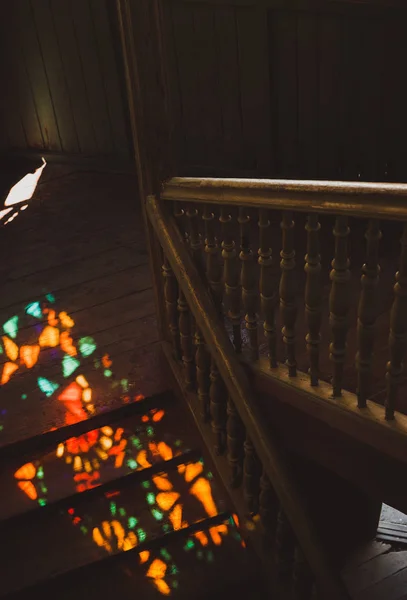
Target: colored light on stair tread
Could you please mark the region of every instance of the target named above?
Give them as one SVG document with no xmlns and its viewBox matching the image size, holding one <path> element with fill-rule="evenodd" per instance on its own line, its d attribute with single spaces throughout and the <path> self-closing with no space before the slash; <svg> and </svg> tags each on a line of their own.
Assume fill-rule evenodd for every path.
<svg viewBox="0 0 407 600">
<path fill-rule="evenodd" d="M 21 363 L 25 365 L 29 369 L 33 368 L 37 362 L 39 357 L 40 351 L 40 345 L 26 345 L 20 347 L 20 359 Z"/>
<path fill-rule="evenodd" d="M 23 479 L 27 480 L 32 479 L 35 477 L 37 471 L 33 463 L 31 462 L 27 463 L 22 466 L 15 472 L 14 477 L 17 479 Z"/>
<path fill-rule="evenodd" d="M 104 372 L 104 376 L 108 378 L 112 377 L 113 374 L 111 370 L 109 369 L 105 369 Z"/>
<path fill-rule="evenodd" d="M 64 331 L 60 333 L 60 345 L 62 350 L 68 355 L 72 357 L 76 357 L 78 353 L 77 350 L 73 344 L 73 339 L 69 334 L 67 331 Z"/>
<path fill-rule="evenodd" d="M 13 374 L 18 368 L 18 366 L 14 363 L 10 362 L 6 362 L 4 365 L 2 373 L 1 381 L 1 385 L 4 385 L 10 381 L 11 377 Z"/>
<path fill-rule="evenodd" d="M 41 391 L 42 392 L 48 397 L 52 396 L 55 391 L 60 387 L 57 383 L 49 381 L 49 380 L 43 377 L 39 377 L 37 380 L 38 385 Z"/>
<path fill-rule="evenodd" d="M 174 504 L 180 497 L 179 493 L 175 492 L 161 492 L 157 495 L 156 500 L 158 505 L 162 510 L 167 511 L 171 509 Z"/>
<path fill-rule="evenodd" d="M 32 500 L 36 500 L 37 498 L 37 492 L 35 488 L 35 487 L 31 481 L 19 481 L 18 483 L 18 487 L 23 491 L 24 491 L 27 496 Z"/>
<path fill-rule="evenodd" d="M 5 324 L 4 322 L 3 328 L 4 332 L 10 337 L 14 339 L 17 337 L 18 329 L 18 325 L 19 317 L 17 316 L 13 316 L 13 317 L 9 319 Z"/>
<path fill-rule="evenodd" d="M 164 517 L 164 514 L 160 511 L 157 509 L 153 508 L 151 512 L 152 512 L 152 514 L 157 521 L 161 521 Z"/>
<path fill-rule="evenodd" d="M 16 343 L 6 336 L 2 336 L 3 343 L 7 357 L 12 361 L 16 361 L 18 357 L 19 353 L 19 349 Z"/>
<path fill-rule="evenodd" d="M 46 299 L 50 302 L 53 303 L 55 303 L 56 300 L 54 295 L 50 293 L 46 295 Z"/>
<path fill-rule="evenodd" d="M 66 379 L 68 377 L 80 366 L 80 362 L 74 358 L 66 354 L 65 354 L 63 358 L 62 367 L 63 371 L 63 375 Z"/>
<path fill-rule="evenodd" d="M 55 327 L 48 325 L 43 329 L 38 341 L 41 347 L 49 347 L 53 348 L 59 346 L 59 336 L 60 338 L 59 330 Z"/>
<path fill-rule="evenodd" d="M 86 357 L 90 356 L 93 352 L 95 352 L 97 346 L 96 345 L 95 341 L 92 337 L 88 336 L 80 339 L 78 343 L 80 352 L 82 356 Z"/>
<path fill-rule="evenodd" d="M 38 319 L 42 319 L 43 316 L 41 306 L 39 302 L 33 302 L 29 304 L 28 304 L 25 309 L 26 314 L 27 314 L 34 317 Z"/>
<path fill-rule="evenodd" d="M 128 527 L 131 529 L 135 528 L 137 526 L 138 522 L 137 518 L 133 517 L 129 517 L 128 522 Z"/>
<path fill-rule="evenodd" d="M 64 311 L 63 311 L 59 313 L 59 319 L 61 323 L 61 324 L 64 328 L 69 329 L 73 328 L 75 324 L 74 320 Z"/>
</svg>

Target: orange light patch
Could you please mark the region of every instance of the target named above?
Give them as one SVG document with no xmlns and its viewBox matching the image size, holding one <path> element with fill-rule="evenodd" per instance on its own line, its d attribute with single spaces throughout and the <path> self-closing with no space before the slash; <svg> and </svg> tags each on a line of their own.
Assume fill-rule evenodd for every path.
<svg viewBox="0 0 407 600">
<path fill-rule="evenodd" d="M 161 560 L 159 559 L 155 559 L 151 564 L 147 572 L 147 577 L 155 579 L 162 579 L 165 575 L 167 569 L 167 565 Z"/>
<path fill-rule="evenodd" d="M 6 362 L 3 369 L 1 380 L 1 385 L 8 383 L 13 373 L 18 369 L 18 365 L 15 364 L 10 362 Z"/>
<path fill-rule="evenodd" d="M 143 551 L 139 553 L 140 560 L 140 564 L 142 564 L 148 561 L 150 554 L 150 552 L 148 551 Z"/>
<path fill-rule="evenodd" d="M 18 357 L 19 351 L 17 344 L 10 339 L 6 336 L 3 336 L 3 342 L 5 349 L 7 357 L 12 361 L 16 361 Z"/>
<path fill-rule="evenodd" d="M 152 419 L 154 422 L 158 422 L 161 421 L 165 414 L 164 410 L 159 410 L 153 415 Z"/>
<path fill-rule="evenodd" d="M 202 546 L 207 546 L 208 544 L 208 538 L 206 534 L 202 531 L 199 531 L 194 534 L 197 540 L 198 539 Z"/>
<path fill-rule="evenodd" d="M 125 452 L 120 452 L 120 453 L 116 455 L 115 462 L 115 468 L 121 468 L 122 465 L 124 460 L 125 454 Z"/>
<path fill-rule="evenodd" d="M 225 524 L 221 525 L 211 527 L 209 530 L 210 535 L 214 544 L 218 546 L 222 544 L 222 540 L 221 533 L 225 534 L 226 536 L 227 532 L 227 527 Z"/>
<path fill-rule="evenodd" d="M 40 345 L 35 345 L 31 346 L 26 344 L 25 346 L 21 346 L 20 351 L 20 360 L 22 364 L 24 364 L 29 369 L 31 368 L 37 363 L 40 351 Z"/>
<path fill-rule="evenodd" d="M 59 318 L 62 326 L 67 329 L 70 329 L 74 327 L 75 323 L 71 317 L 64 311 L 59 313 Z"/>
<path fill-rule="evenodd" d="M 108 354 L 105 354 L 102 358 L 102 362 L 103 366 L 105 369 L 109 369 L 112 365 L 113 364 Z"/>
<path fill-rule="evenodd" d="M 50 326 L 46 326 L 40 335 L 39 340 L 39 345 L 42 347 L 54 347 L 58 346 L 59 342 L 59 331 L 57 328 Z"/>
<path fill-rule="evenodd" d="M 17 479 L 24 479 L 28 480 L 34 478 L 36 474 L 36 469 L 33 463 L 27 463 L 22 466 L 15 472 L 14 477 Z"/>
<path fill-rule="evenodd" d="M 196 477 L 203 471 L 203 467 L 202 463 L 198 462 L 186 465 L 185 480 L 188 482 L 190 482 Z"/>
<path fill-rule="evenodd" d="M 143 415 L 141 420 L 145 423 L 149 421 L 149 417 L 147 415 Z"/>
<path fill-rule="evenodd" d="M 181 529 L 182 525 L 182 506 L 181 504 L 177 504 L 172 511 L 169 516 L 169 518 L 173 526 L 173 530 L 177 530 Z"/>
<path fill-rule="evenodd" d="M 202 504 L 209 517 L 214 517 L 217 513 L 217 509 L 212 496 L 212 492 L 211 487 L 209 481 L 201 477 L 192 485 L 190 489 L 190 493 L 196 497 Z"/>
<path fill-rule="evenodd" d="M 173 457 L 173 453 L 171 448 L 164 442 L 159 442 L 158 447 L 159 454 L 160 454 L 162 458 L 166 461 L 171 460 Z"/>
<path fill-rule="evenodd" d="M 92 391 L 90 388 L 86 388 L 83 392 L 82 394 L 82 398 L 85 403 L 87 403 L 91 402 L 92 398 Z"/>
<path fill-rule="evenodd" d="M 119 441 L 124 432 L 124 429 L 120 427 L 116 430 L 116 431 L 114 435 L 114 439 L 115 441 Z"/>
<path fill-rule="evenodd" d="M 65 331 L 60 334 L 60 345 L 62 350 L 67 354 L 73 357 L 78 355 L 77 354 L 77 349 L 74 347 L 72 338 L 67 331 Z"/>
<path fill-rule="evenodd" d="M 170 491 L 173 487 L 170 481 L 169 481 L 167 477 L 163 476 L 155 475 L 157 476 L 153 476 L 153 481 L 157 488 L 162 491 Z"/>
<path fill-rule="evenodd" d="M 123 548 L 124 551 L 128 551 L 135 547 L 138 543 L 137 538 L 134 532 L 130 531 L 124 541 Z"/>
<path fill-rule="evenodd" d="M 161 492 L 156 496 L 156 501 L 158 505 L 162 510 L 167 511 L 171 509 L 175 502 L 179 499 L 180 495 L 176 492 Z"/>
<path fill-rule="evenodd" d="M 43 310 L 44 314 L 48 314 L 48 324 L 53 327 L 56 327 L 58 324 L 58 319 L 56 318 L 56 314 L 55 310 L 46 308 L 46 309 Z"/>
<path fill-rule="evenodd" d="M 144 468 L 148 468 L 152 466 L 150 462 L 147 459 L 147 454 L 146 450 L 141 450 L 138 454 L 136 458 L 136 462 L 142 466 Z"/>
<path fill-rule="evenodd" d="M 32 500 L 36 500 L 37 498 L 37 492 L 32 482 L 30 481 L 21 481 L 19 482 L 18 483 L 18 487 Z"/>
</svg>

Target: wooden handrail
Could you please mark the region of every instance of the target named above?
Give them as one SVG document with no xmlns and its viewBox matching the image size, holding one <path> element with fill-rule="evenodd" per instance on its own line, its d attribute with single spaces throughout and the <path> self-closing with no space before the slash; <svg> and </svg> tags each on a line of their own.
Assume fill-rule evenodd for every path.
<svg viewBox="0 0 407 600">
<path fill-rule="evenodd" d="M 146 209 L 152 225 L 198 326 L 208 345 L 230 395 L 252 441 L 259 458 L 271 481 L 315 576 L 323 597 L 332 600 L 344 600 L 350 598 L 340 578 L 332 569 L 305 507 L 300 502 L 301 495 L 292 477 L 288 463 L 280 448 L 274 444 L 270 432 L 263 424 L 249 381 L 225 331 L 219 319 L 217 311 L 178 230 L 162 206 L 160 200 L 150 195 L 146 203 Z"/>
<path fill-rule="evenodd" d="M 350 182 L 255 179 L 174 177 L 163 184 L 161 199 L 194 202 L 203 202 L 213 204 L 231 204 L 239 206 L 313 212 L 371 218 L 373 216 L 382 219 L 407 221 L 407 184 Z"/>
</svg>

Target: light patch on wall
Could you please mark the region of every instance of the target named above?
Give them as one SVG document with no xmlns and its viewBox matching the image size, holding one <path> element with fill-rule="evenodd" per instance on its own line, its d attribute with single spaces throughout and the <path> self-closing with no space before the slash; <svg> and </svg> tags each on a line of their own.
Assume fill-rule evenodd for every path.
<svg viewBox="0 0 407 600">
<path fill-rule="evenodd" d="M 46 161 L 42 157 L 43 164 L 33 173 L 29 173 L 26 175 L 11 188 L 4 204 L 5 209 L 0 211 L 0 224 L 5 219 L 3 223 L 6 225 L 12 222 L 18 215 L 22 211 L 26 209 L 28 205 L 27 203 L 32 197 L 36 189 L 39 180 L 46 165 Z"/>
</svg>

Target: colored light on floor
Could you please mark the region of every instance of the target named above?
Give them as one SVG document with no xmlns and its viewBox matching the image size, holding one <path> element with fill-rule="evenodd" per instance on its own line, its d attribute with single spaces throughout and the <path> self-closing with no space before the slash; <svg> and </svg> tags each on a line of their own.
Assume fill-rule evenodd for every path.
<svg viewBox="0 0 407 600">
<path fill-rule="evenodd" d="M 59 387 L 60 386 L 56 383 L 52 382 L 47 379 L 43 377 L 39 377 L 37 380 L 38 385 L 40 390 L 48 397 L 52 396 L 52 395 Z"/>
<path fill-rule="evenodd" d="M 40 345 L 26 345 L 20 347 L 20 361 L 30 370 L 37 362 L 39 357 L 40 349 Z"/>
<path fill-rule="evenodd" d="M 8 358 L 12 361 L 16 361 L 18 357 L 19 351 L 19 349 L 16 343 L 6 336 L 3 336 L 2 340 L 3 340 L 4 347 Z"/>
<path fill-rule="evenodd" d="M 60 335 L 60 345 L 62 350 L 67 354 L 72 357 L 77 356 L 77 351 L 73 344 L 73 340 L 72 338 L 67 331 L 63 331 Z"/>
<path fill-rule="evenodd" d="M 145 540 L 147 536 L 146 532 L 142 529 L 141 528 L 137 529 L 137 534 L 140 541 L 141 542 L 145 541 Z"/>
<path fill-rule="evenodd" d="M 18 368 L 18 366 L 14 363 L 10 362 L 6 362 L 4 365 L 1 380 L 1 385 L 5 385 L 10 379 L 12 375 Z"/>
<path fill-rule="evenodd" d="M 59 343 L 59 330 L 56 328 L 48 325 L 44 329 L 41 334 L 38 341 L 41 347 L 57 347 Z"/>
<path fill-rule="evenodd" d="M 151 492 L 147 494 L 146 499 L 148 503 L 148 504 L 153 505 L 155 502 L 155 494 Z"/>
<path fill-rule="evenodd" d="M 46 295 L 46 298 L 49 302 L 54 303 L 55 301 L 55 297 L 52 293 Z"/>
<path fill-rule="evenodd" d="M 19 481 L 18 483 L 18 487 L 32 500 L 36 500 L 37 498 L 37 492 L 35 488 L 35 487 L 31 481 Z"/>
<path fill-rule="evenodd" d="M 14 477 L 17 479 L 24 479 L 28 480 L 34 478 L 36 474 L 36 469 L 33 463 L 27 463 L 22 466 L 15 472 Z"/>
<path fill-rule="evenodd" d="M 14 316 L 6 322 L 3 326 L 3 328 L 4 332 L 12 338 L 16 338 L 18 331 L 18 320 L 19 320 L 18 316 Z"/>
<path fill-rule="evenodd" d="M 39 302 L 31 302 L 33 303 L 28 304 L 25 309 L 26 314 L 27 314 L 36 318 L 41 319 L 43 315 L 42 312 L 41 306 Z"/>
<path fill-rule="evenodd" d="M 80 339 L 78 343 L 80 352 L 82 356 L 87 357 L 91 355 L 96 349 L 96 344 L 93 338 L 88 336 L 89 337 L 84 337 Z"/>
<path fill-rule="evenodd" d="M 130 469 L 135 470 L 136 470 L 138 466 L 136 461 L 134 459 L 130 459 L 127 461 L 127 465 L 128 465 Z"/>
<path fill-rule="evenodd" d="M 174 504 L 180 497 L 179 493 L 175 492 L 161 492 L 157 495 L 156 500 L 158 505 L 162 510 L 167 511 L 171 509 Z"/>
<path fill-rule="evenodd" d="M 209 517 L 214 517 L 217 513 L 217 509 L 212 496 L 212 492 L 210 483 L 205 479 L 201 477 L 192 485 L 190 489 L 190 493 L 196 497 L 200 501 L 204 507 L 206 512 Z"/>
<path fill-rule="evenodd" d="M 161 521 L 162 520 L 164 516 L 163 512 L 162 512 L 157 509 L 153 508 L 151 512 L 153 516 L 157 521 Z"/>
<path fill-rule="evenodd" d="M 80 366 L 80 362 L 71 356 L 65 353 L 62 363 L 63 375 L 66 379 L 68 377 Z"/>
<path fill-rule="evenodd" d="M 73 328 L 75 324 L 74 320 L 67 314 L 68 313 L 64 311 L 59 313 L 59 317 L 61 324 L 64 328 L 69 329 Z"/>
<path fill-rule="evenodd" d="M 135 528 L 137 526 L 138 522 L 137 518 L 133 517 L 129 517 L 128 522 L 128 527 L 131 529 Z"/>
<path fill-rule="evenodd" d="M 104 376 L 108 378 L 112 377 L 113 374 L 111 370 L 109 369 L 105 369 L 104 372 Z"/>
</svg>

